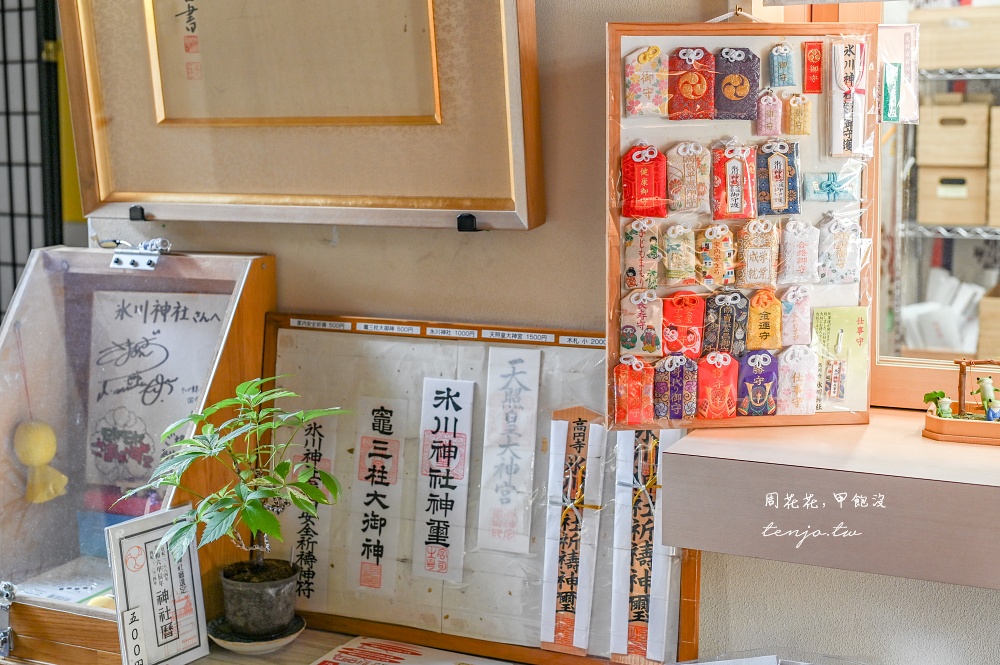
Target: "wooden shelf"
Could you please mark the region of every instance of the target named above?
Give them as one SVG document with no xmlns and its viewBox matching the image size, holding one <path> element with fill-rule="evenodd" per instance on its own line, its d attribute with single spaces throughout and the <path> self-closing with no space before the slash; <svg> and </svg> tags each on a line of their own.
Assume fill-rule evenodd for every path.
<svg viewBox="0 0 1000 665">
<path fill-rule="evenodd" d="M 995 564 L 1000 545 L 1000 448 L 935 441 L 921 437 L 924 411 L 873 409 L 869 425 L 701 430 L 687 435 L 664 452 L 662 481 L 665 494 L 665 544 L 687 548 L 934 581 L 1000 589 L 1000 568 Z M 803 507 L 807 495 L 812 495 L 816 507 Z M 777 497 L 778 507 L 767 506 L 768 495 Z M 854 496 L 863 497 L 868 506 L 855 505 Z M 795 501 L 796 508 L 785 508 L 788 495 Z M 841 505 L 834 494 L 846 493 Z M 881 494 L 883 507 L 874 506 Z"/>
</svg>

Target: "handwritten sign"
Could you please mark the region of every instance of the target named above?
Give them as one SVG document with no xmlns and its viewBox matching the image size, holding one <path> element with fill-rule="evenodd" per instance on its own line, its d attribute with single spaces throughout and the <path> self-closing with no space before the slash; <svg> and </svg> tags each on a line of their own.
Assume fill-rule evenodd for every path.
<svg viewBox="0 0 1000 665">
<path fill-rule="evenodd" d="M 403 500 L 403 443 L 408 413 L 408 401 L 361 397 L 356 413 L 358 420 L 358 439 L 355 444 L 353 472 L 351 483 L 350 538 L 347 571 L 349 588 L 365 592 L 392 596 L 395 589 L 399 534 Z"/>
<path fill-rule="evenodd" d="M 768 492 L 764 498 L 765 507 L 781 511 L 802 511 L 810 514 L 787 516 L 769 520 L 762 530 L 762 538 L 789 538 L 797 549 L 810 538 L 818 539 L 829 538 L 851 538 L 863 535 L 861 531 L 854 530 L 845 525 L 844 510 L 849 512 L 853 509 L 885 509 L 885 495 L 877 492 L 870 495 L 853 492 L 840 491 L 819 495 L 809 492 L 797 497 L 795 493 Z M 837 512 L 832 518 L 826 511 L 829 500 L 830 512 Z M 789 522 L 796 524 L 798 528 L 789 526 Z M 808 522 L 802 527 L 802 521 Z M 835 526 L 830 525 L 839 520 Z M 817 512 L 825 512 L 822 516 Z"/>
<path fill-rule="evenodd" d="M 425 378 L 423 386 L 422 411 L 420 429 L 420 461 L 415 508 L 414 506 L 413 576 L 458 581 L 462 580 L 465 549 L 470 442 L 472 433 L 473 405 L 475 382 L 429 378 Z"/>
<path fill-rule="evenodd" d="M 91 332 L 86 477 L 89 483 L 127 486 L 147 481 L 166 449 L 159 436 L 173 421 L 197 409 L 209 379 L 230 296 L 211 294 L 184 294 L 103 291 L 94 293 Z"/>
<path fill-rule="evenodd" d="M 525 554 L 529 552 L 530 540 L 531 504 L 539 387 L 541 350 L 526 348 L 490 347 L 489 356 L 480 504 L 478 545 L 483 548 Z"/>
<path fill-rule="evenodd" d="M 143 665 L 184 665 L 209 653 L 198 559 L 192 544 L 179 563 L 173 560 L 166 548 L 157 549 L 160 539 L 176 519 L 190 509 L 190 505 L 171 510 L 158 512 L 107 528 L 116 600 L 119 605 L 130 609 L 122 614 L 122 620 L 118 625 L 124 665 L 138 665 L 133 659 L 145 654 L 140 661 Z"/>
</svg>

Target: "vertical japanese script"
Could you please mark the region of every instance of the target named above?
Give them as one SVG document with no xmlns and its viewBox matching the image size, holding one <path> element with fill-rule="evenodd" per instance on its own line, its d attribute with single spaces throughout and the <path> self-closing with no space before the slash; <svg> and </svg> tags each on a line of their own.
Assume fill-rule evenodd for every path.
<svg viewBox="0 0 1000 665">
<path fill-rule="evenodd" d="M 600 415 L 582 406 L 553 412 L 552 435 L 553 446 L 549 453 L 548 496 L 545 551 L 543 567 L 542 618 L 541 628 L 543 647 L 548 644 L 584 649 L 588 647 L 596 557 L 596 546 L 601 511 L 605 430 L 599 423 Z"/>
<path fill-rule="evenodd" d="M 317 594 L 320 599 L 325 598 L 326 578 L 325 553 L 329 543 L 325 536 L 329 522 L 328 506 L 322 506 L 317 502 L 312 502 L 317 511 L 316 517 L 305 511 L 295 511 L 293 547 L 293 560 L 300 568 L 296 591 L 299 598 L 310 599 Z M 294 456 L 294 461 L 304 461 L 311 464 L 318 470 L 331 471 L 332 452 L 334 448 L 332 444 L 325 445 L 326 436 L 323 425 L 315 421 L 308 424 L 302 431 L 302 454 Z M 314 471 L 308 482 L 313 486 L 323 490 L 318 471 Z"/>
<path fill-rule="evenodd" d="M 160 441 L 160 433 L 180 417 L 197 410 L 208 381 L 230 298 L 223 295 L 98 291 L 93 296 L 90 343 L 88 403 L 86 433 L 87 439 L 86 480 L 91 483 L 120 485 L 145 482 L 159 463 L 166 444 Z M 175 434 L 179 440 L 185 432 Z"/>
<path fill-rule="evenodd" d="M 463 569 L 468 485 L 469 449 L 473 417 L 474 382 L 444 379 L 424 378 L 420 431 L 420 460 L 414 518 L 413 576 L 461 582 Z"/>
<path fill-rule="evenodd" d="M 483 548 L 518 553 L 529 553 L 531 505 L 541 351 L 536 349 L 491 347 L 489 355 L 483 458 L 480 504 L 478 545 Z"/>
<path fill-rule="evenodd" d="M 347 572 L 349 589 L 391 596 L 395 591 L 396 565 L 399 554 L 398 539 L 402 505 L 403 457 L 402 442 L 405 438 L 408 409 L 408 401 L 361 397 L 355 412 L 357 419 L 357 442 L 355 446 L 351 485 L 350 533 Z"/>
</svg>

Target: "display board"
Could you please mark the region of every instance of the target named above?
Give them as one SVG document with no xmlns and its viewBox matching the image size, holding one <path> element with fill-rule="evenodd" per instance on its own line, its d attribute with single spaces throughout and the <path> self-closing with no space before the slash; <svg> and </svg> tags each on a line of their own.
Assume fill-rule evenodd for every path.
<svg viewBox="0 0 1000 665">
<path fill-rule="evenodd" d="M 376 635 L 522 662 L 566 662 L 579 657 L 538 650 L 547 640 L 543 597 L 548 586 L 544 557 L 552 506 L 564 516 L 577 510 L 604 514 L 596 537 L 589 641 L 583 649 L 562 649 L 572 654 L 608 656 L 612 650 L 610 597 L 614 553 L 616 437 L 604 436 L 607 446 L 597 476 L 605 500 L 599 505 L 571 505 L 549 499 L 549 477 L 561 477 L 568 419 L 556 411 L 576 406 L 599 411 L 604 399 L 604 338 L 590 333 L 308 315 L 269 315 L 264 372 L 282 375 L 281 384 L 305 397 L 302 408 L 336 404 L 354 413 L 325 419 L 298 439 L 312 461 L 331 470 L 344 486 L 343 498 L 331 507 L 320 506 L 317 520 L 290 510 L 281 516 L 286 537 L 275 552 L 304 564 L 309 572 L 299 580 L 299 605 L 310 625 L 360 634 Z M 448 510 L 447 558 L 427 557 L 428 544 L 443 539 L 441 520 L 432 528 L 424 506 Z M 447 496 L 433 479 L 445 432 L 455 454 L 447 472 L 455 488 Z M 678 597 L 674 593 L 672 619 L 667 654 L 676 648 Z M 681 553 L 672 551 L 665 574 L 680 577 Z M 697 605 L 688 604 L 684 621 L 697 621 Z M 605 430 L 590 425 L 591 443 Z M 515 500 L 500 500 L 509 487 Z M 435 438 L 420 435 L 437 429 Z M 377 456 L 379 465 L 366 465 Z"/>
<path fill-rule="evenodd" d="M 873 240 L 877 237 L 876 29 L 874 24 L 707 24 L 610 24 L 608 36 L 608 179 L 607 404 L 611 428 L 685 428 L 868 422 Z"/>
</svg>

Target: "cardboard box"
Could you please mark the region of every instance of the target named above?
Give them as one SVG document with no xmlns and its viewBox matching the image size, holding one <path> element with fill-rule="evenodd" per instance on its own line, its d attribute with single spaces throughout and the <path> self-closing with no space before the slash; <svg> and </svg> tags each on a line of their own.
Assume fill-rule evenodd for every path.
<svg viewBox="0 0 1000 665">
<path fill-rule="evenodd" d="M 917 128 L 916 145 L 916 163 L 921 166 L 958 166 L 983 167 L 987 165 L 988 155 L 990 108 L 986 103 L 962 103 L 964 104 L 924 105 L 920 110 L 920 123 Z"/>
<path fill-rule="evenodd" d="M 1000 106 L 991 108 L 990 113 L 991 124 L 990 129 L 990 137 L 988 183 L 989 194 L 988 215 L 987 225 L 1000 227 Z"/>
<path fill-rule="evenodd" d="M 919 51 L 920 67 L 925 69 L 986 68 L 1000 67 L 1000 49 L 996 48 L 996 27 L 1000 21 L 1000 7 L 957 7 L 910 11 L 909 22 L 920 24 Z"/>
<path fill-rule="evenodd" d="M 937 167 L 920 167 L 918 174 L 917 211 L 917 221 L 921 224 L 971 227 L 985 225 L 987 209 L 987 168 Z"/>
</svg>

